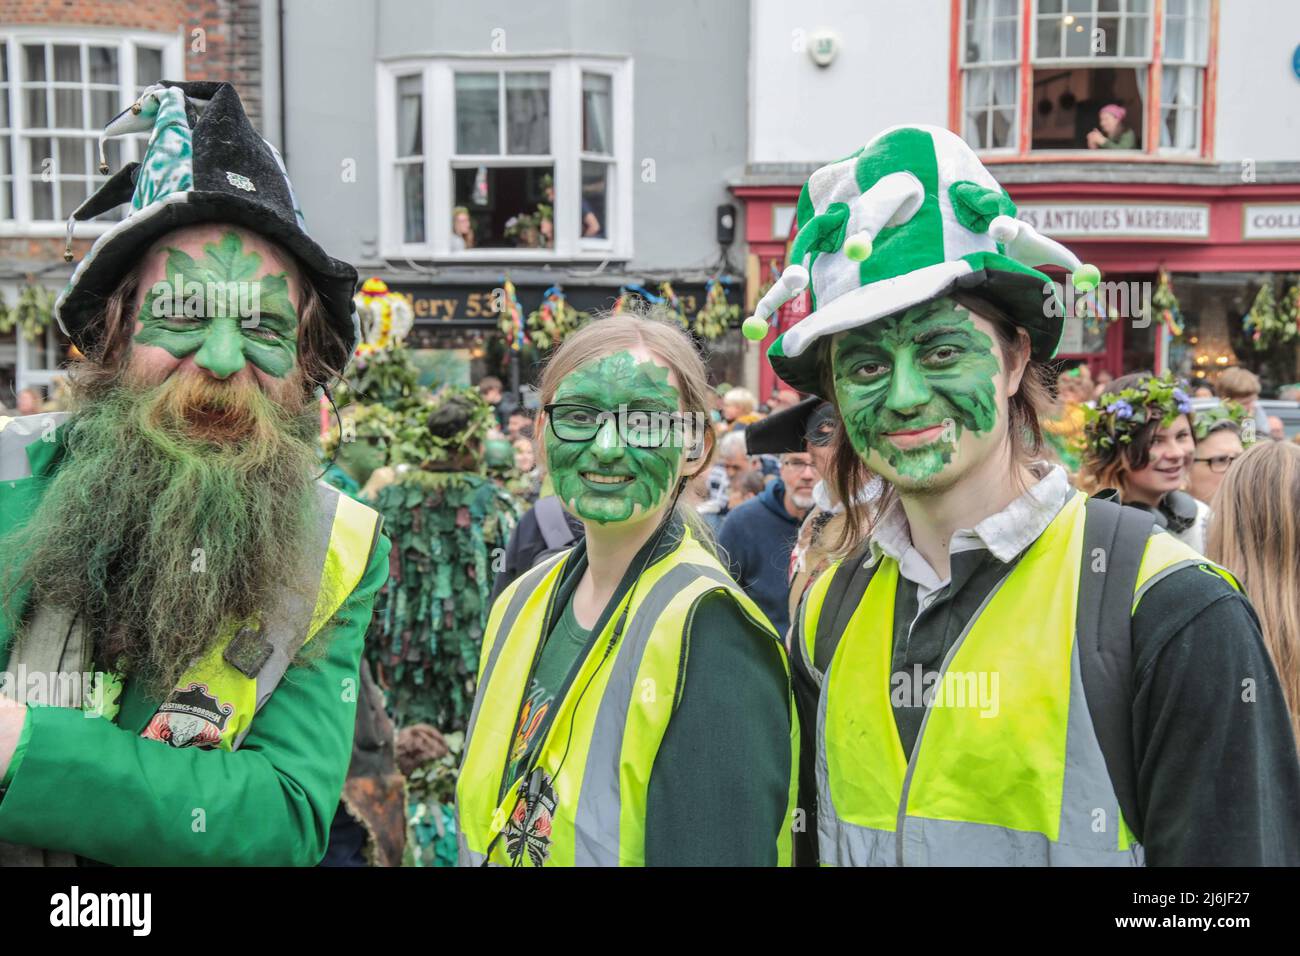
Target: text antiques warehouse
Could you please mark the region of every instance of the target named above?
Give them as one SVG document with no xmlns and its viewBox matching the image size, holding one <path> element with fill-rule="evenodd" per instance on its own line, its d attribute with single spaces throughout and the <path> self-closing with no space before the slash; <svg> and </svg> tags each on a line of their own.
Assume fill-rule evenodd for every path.
<svg viewBox="0 0 1300 956">
<path fill-rule="evenodd" d="M 513 269 L 508 273 L 479 270 L 452 278 L 442 269 L 437 277 L 406 269 L 387 267 L 370 273 L 384 280 L 390 290 L 406 298 L 412 308 L 414 324 L 405 341 L 428 382 L 473 384 L 486 375 L 497 375 L 511 388 L 512 362 L 519 368 L 519 385 L 536 387 L 549 342 L 536 334 L 540 308 L 556 306 L 557 293 L 566 307 L 577 313 L 592 314 L 611 309 L 623 296 L 674 306 L 664 295 L 665 291 L 676 297 L 676 307 L 704 353 L 713 384 L 743 382 L 746 340 L 740 334 L 739 323 L 743 316 L 743 285 L 738 279 L 722 277 L 720 284 L 735 314 L 716 338 L 697 333 L 697 319 L 708 300 L 708 279 L 690 275 L 666 284 L 635 276 L 602 276 L 598 282 L 587 277 L 557 276 L 551 270 Z M 523 349 L 511 350 L 510 321 L 496 310 L 510 304 L 505 281 L 508 277 L 524 326 Z"/>
</svg>

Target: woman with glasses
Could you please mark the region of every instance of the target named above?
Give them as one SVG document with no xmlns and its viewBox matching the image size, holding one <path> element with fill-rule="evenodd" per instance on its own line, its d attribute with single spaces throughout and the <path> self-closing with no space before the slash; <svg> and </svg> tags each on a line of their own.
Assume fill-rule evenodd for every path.
<svg viewBox="0 0 1300 956">
<path fill-rule="evenodd" d="M 1122 504 L 1151 510 L 1157 522 L 1185 544 L 1203 553 L 1207 507 L 1182 490 L 1195 453 L 1194 416 L 1190 398 L 1172 378 L 1139 373 L 1118 377 L 1105 388 L 1092 408 L 1086 410 L 1085 449 L 1079 475 L 1080 485 L 1091 494 L 1110 490 Z"/>
<path fill-rule="evenodd" d="M 767 618 L 726 573 L 696 515 L 678 498 L 689 478 L 708 468 L 714 448 L 704 367 L 688 336 L 673 323 L 620 313 L 593 322 L 563 340 L 542 373 L 538 448 L 559 500 L 585 527 L 584 541 L 526 573 L 502 592 L 492 607 L 482 645 L 477 691 L 457 788 L 457 825 L 461 865 L 788 865 L 797 737 L 785 651 Z"/>
<path fill-rule="evenodd" d="M 1197 501 L 1197 520 L 1195 532 L 1201 541 L 1205 541 L 1211 517 L 1211 502 L 1233 463 L 1244 453 L 1241 422 L 1248 416 L 1243 407 L 1227 399 L 1220 404 L 1199 412 L 1196 416 L 1194 426 L 1196 445 L 1187 483 L 1187 492 Z"/>
</svg>

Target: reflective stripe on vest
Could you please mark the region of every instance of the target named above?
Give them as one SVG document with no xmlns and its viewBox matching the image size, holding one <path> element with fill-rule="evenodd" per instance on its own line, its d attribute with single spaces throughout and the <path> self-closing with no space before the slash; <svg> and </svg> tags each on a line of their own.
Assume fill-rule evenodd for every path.
<svg viewBox="0 0 1300 956">
<path fill-rule="evenodd" d="M 362 579 L 381 528 L 379 514 L 319 480 L 314 487 L 318 506 L 303 557 L 296 568 L 286 569 L 286 580 L 260 618 L 261 637 L 270 645 L 270 655 L 251 678 L 225 659 L 225 651 L 239 630 L 236 626 L 180 678 L 176 697 L 164 704 L 143 732 L 145 736 L 161 736 L 175 742 L 172 714 L 184 715 L 191 701 L 214 701 L 219 723 L 204 731 L 220 738 L 202 745 L 227 750 L 237 750 L 249 731 L 255 714 L 267 703 L 298 651 L 326 625 Z M 16 418 L 0 418 L 0 480 L 17 481 L 32 477 L 26 447 L 39 440 L 51 440 L 55 429 L 67 419 L 66 413 L 48 413 Z"/>
<path fill-rule="evenodd" d="M 457 788 L 457 826 L 461 865 L 480 865 L 499 830 L 508 830 L 492 847 L 492 863 L 511 864 L 507 847 L 527 835 L 547 838 L 533 841 L 538 855 L 521 854 L 520 865 L 643 865 L 646 807 L 650 772 L 673 711 L 681 677 L 682 643 L 693 609 L 706 593 L 724 589 L 781 649 L 774 630 L 757 607 L 726 574 L 719 563 L 687 533 L 674 551 L 649 567 L 638 582 L 623 635 L 605 657 L 619 610 L 614 610 L 577 671 L 563 700 L 551 704 L 556 710 L 534 763 L 552 780 L 553 806 L 534 820 L 522 820 L 516 779 L 498 801 L 500 782 L 515 735 L 518 710 L 568 552 L 531 572 L 500 595 L 490 616 L 481 659 L 480 680 Z M 787 812 L 794 814 L 798 721 L 791 720 L 791 784 Z M 778 863 L 789 863 L 791 838 L 788 826 L 777 838 Z"/>
<path fill-rule="evenodd" d="M 837 646 L 822 681 L 817 720 L 818 838 L 822 863 L 841 865 L 1141 865 L 1144 856 L 1124 824 L 1084 696 L 1075 630 L 1086 496 L 1077 493 L 977 610 L 942 662 L 923 721 L 909 761 L 903 752 L 890 696 L 899 691 L 892 672 L 894 601 L 899 575 L 897 562 L 884 557 Z M 1149 539 L 1139 573 L 1134 605 L 1154 582 L 1180 567 L 1207 562 L 1169 534 L 1157 533 Z M 817 622 L 835 566 L 830 567 L 809 592 L 802 618 L 801 651 L 810 662 Z"/>
<path fill-rule="evenodd" d="M 206 694 L 234 708 L 221 733 L 220 749 L 237 750 L 251 729 L 254 717 L 271 697 L 298 651 L 324 628 L 362 579 L 380 529 L 379 514 L 320 480 L 315 487 L 319 505 L 308 546 L 298 567 L 289 573 L 287 583 L 275 593 L 272 604 L 261 617 L 261 634 L 272 646 L 272 654 L 252 679 L 224 659 L 231 635 L 218 644 L 179 680 L 178 690 L 196 684 L 206 687 Z"/>
</svg>

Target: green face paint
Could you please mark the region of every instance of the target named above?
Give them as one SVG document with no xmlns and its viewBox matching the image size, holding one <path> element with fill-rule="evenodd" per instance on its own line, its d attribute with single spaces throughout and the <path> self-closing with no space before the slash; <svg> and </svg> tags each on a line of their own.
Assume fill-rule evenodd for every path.
<svg viewBox="0 0 1300 956">
<path fill-rule="evenodd" d="M 296 362 L 298 316 L 289 297 L 286 274 L 262 274 L 262 258 L 257 252 L 245 251 L 240 234 L 228 231 L 218 243 L 206 243 L 198 261 L 181 249 L 169 247 L 165 278 L 147 291 L 137 318 L 141 325 L 134 342 L 161 347 L 179 360 L 193 354 L 195 363 L 222 379 L 237 373 L 248 361 L 272 377 L 283 378 L 291 372 Z"/>
<path fill-rule="evenodd" d="M 947 298 L 910 309 L 899 317 L 879 321 L 836 337 L 833 358 L 836 395 L 850 440 L 858 454 L 879 471 L 882 463 L 904 482 L 926 483 L 951 462 L 964 429 L 979 434 L 992 430 L 998 417 L 995 381 L 1000 369 L 990 337 L 975 328 L 969 312 Z"/>
<path fill-rule="evenodd" d="M 679 442 L 668 441 L 663 447 L 637 448 L 624 444 L 619 433 L 617 411 L 621 408 L 677 413 L 680 407 L 678 391 L 668 383 L 668 369 L 650 361 L 638 362 L 628 351 L 616 352 L 580 367 L 562 381 L 552 402 L 582 404 L 613 413 L 605 418 L 591 441 L 564 441 L 557 438 L 548 422 L 545 435 L 548 464 L 556 494 L 579 517 L 601 523 L 624 521 L 652 510 L 662 504 L 678 471 L 683 449 Z M 618 477 L 624 479 L 617 483 L 603 483 L 587 476 Z"/>
</svg>

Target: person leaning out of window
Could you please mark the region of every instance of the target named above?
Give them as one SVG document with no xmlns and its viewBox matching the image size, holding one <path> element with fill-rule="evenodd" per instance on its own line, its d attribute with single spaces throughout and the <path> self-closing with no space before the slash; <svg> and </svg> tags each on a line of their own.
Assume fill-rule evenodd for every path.
<svg viewBox="0 0 1300 956">
<path fill-rule="evenodd" d="M 476 243 L 472 222 L 468 208 L 464 206 L 457 206 L 453 211 L 453 224 L 451 242 L 451 248 L 455 251 L 461 251 L 474 248 Z"/>
<path fill-rule="evenodd" d="M 1099 129 L 1095 128 L 1088 133 L 1086 138 L 1088 149 L 1137 149 L 1135 132 L 1124 124 L 1127 110 L 1123 107 L 1112 103 L 1102 107 L 1099 113 Z"/>
</svg>

